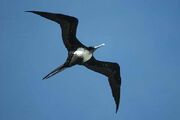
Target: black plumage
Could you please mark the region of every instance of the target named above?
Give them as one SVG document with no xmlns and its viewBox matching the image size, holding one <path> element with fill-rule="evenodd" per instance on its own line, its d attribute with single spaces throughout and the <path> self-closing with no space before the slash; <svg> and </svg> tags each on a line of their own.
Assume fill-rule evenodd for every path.
<svg viewBox="0 0 180 120">
<path fill-rule="evenodd" d="M 43 79 L 47 79 L 52 76 L 60 72 L 69 67 L 76 65 L 76 64 L 85 66 L 86 67 L 89 69 L 102 74 L 108 77 L 109 84 L 111 88 L 112 92 L 116 105 L 116 113 L 119 107 L 120 95 L 121 80 L 120 73 L 120 69 L 119 64 L 110 62 L 99 61 L 94 58 L 93 53 L 96 49 L 104 45 L 105 44 L 102 44 L 98 46 L 92 47 L 88 47 L 84 45 L 77 39 L 76 34 L 77 27 L 78 23 L 78 19 L 74 17 L 62 14 L 50 13 L 46 12 L 32 11 L 26 11 L 29 12 L 34 13 L 51 20 L 54 21 L 59 24 L 62 30 L 62 36 L 63 42 L 68 51 L 68 56 L 64 64 L 62 65 L 61 65 L 44 77 Z"/>
</svg>

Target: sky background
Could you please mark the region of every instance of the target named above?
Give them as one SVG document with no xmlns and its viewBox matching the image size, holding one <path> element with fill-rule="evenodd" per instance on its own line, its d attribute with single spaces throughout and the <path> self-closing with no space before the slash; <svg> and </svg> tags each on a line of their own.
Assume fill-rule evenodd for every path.
<svg viewBox="0 0 180 120">
<path fill-rule="evenodd" d="M 0 67 L 0 120 L 81 120 L 180 120 L 180 72 L 180 14 L 180 0 L 87 0 L 89 1 L 81 0 L 25 0 L 0 0 Z M 23 12 L 28 10 L 35 10 L 60 13 L 76 16 L 79 20 L 77 36 L 81 42 L 88 46 L 106 43 L 106 46 L 96 51 L 94 55 L 98 60 L 110 61 L 119 63 L 121 67 L 122 80 L 120 109 L 116 115 L 115 111 L 115 105 L 107 79 L 102 75 L 89 70 L 82 66 L 78 66 L 68 69 L 45 81 L 41 80 L 44 76 L 66 60 L 67 52 L 63 44 L 60 32 L 60 27 L 55 23 L 34 14 Z"/>
</svg>

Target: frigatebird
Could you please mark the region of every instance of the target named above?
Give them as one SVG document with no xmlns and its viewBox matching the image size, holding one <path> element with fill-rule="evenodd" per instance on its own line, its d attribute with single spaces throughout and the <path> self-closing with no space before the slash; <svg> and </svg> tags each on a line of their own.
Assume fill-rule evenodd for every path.
<svg viewBox="0 0 180 120">
<path fill-rule="evenodd" d="M 52 13 L 36 11 L 27 11 L 25 12 L 30 12 L 41 16 L 51 20 L 59 24 L 61 24 L 60 25 L 62 32 L 62 36 L 63 42 L 68 52 L 68 56 L 64 64 L 61 65 L 51 72 L 44 77 L 43 80 L 46 79 L 47 79 L 56 74 L 62 71 L 67 68 L 71 67 L 75 65 L 82 65 L 88 68 L 89 69 L 102 74 L 108 77 L 108 80 L 111 88 L 112 94 L 114 98 L 116 105 L 116 114 L 117 112 L 119 107 L 120 95 L 121 78 L 120 75 L 120 68 L 119 64 L 110 62 L 107 62 L 96 60 L 94 56 L 93 55 L 94 51 L 101 47 L 105 45 L 104 43 L 97 46 L 91 47 L 93 46 L 88 47 L 83 44 L 77 39 L 76 34 L 77 27 L 78 23 L 78 19 L 72 16 L 70 16 L 58 13 Z"/>
</svg>

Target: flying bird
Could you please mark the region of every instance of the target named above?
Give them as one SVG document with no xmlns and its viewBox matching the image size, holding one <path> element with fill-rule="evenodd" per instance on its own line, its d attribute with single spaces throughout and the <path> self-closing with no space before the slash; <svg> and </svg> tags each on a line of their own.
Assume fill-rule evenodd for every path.
<svg viewBox="0 0 180 120">
<path fill-rule="evenodd" d="M 107 62 L 96 60 L 93 54 L 97 49 L 105 45 L 104 43 L 93 47 L 92 46 L 88 47 L 83 44 L 77 39 L 76 34 L 78 23 L 78 19 L 72 16 L 61 14 L 36 11 L 27 11 L 25 12 L 30 12 L 41 16 L 53 21 L 59 24 L 61 28 L 63 42 L 68 52 L 68 56 L 65 62 L 61 65 L 45 76 L 43 79 L 47 79 L 56 74 L 66 69 L 75 65 L 82 65 L 88 68 L 89 69 L 102 74 L 108 77 L 109 84 L 111 88 L 112 94 L 112 95 L 114 98 L 116 106 L 116 114 L 117 112 L 119 107 L 120 95 L 121 79 L 120 72 L 120 68 L 119 64 L 111 62 Z"/>
</svg>

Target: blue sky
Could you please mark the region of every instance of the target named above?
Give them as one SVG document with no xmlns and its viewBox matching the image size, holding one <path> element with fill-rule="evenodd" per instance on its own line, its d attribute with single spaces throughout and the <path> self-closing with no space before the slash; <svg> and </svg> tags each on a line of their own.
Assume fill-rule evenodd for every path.
<svg viewBox="0 0 180 120">
<path fill-rule="evenodd" d="M 1 74 L 0 87 L 0 120 L 7 120 L 65 120 L 137 120 L 180 120 L 180 103 L 180 78 L 179 74 L 180 68 L 180 57 L 179 53 L 180 49 L 180 13 L 180 0 L 97 0 L 86 1 L 82 0 L 65 0 L 37 1 L 31 0 L 25 1 L 21 0 L 17 1 L 1 0 L 0 9 L 0 53 L 1 57 L 0 62 L 1 67 L 0 70 Z M 97 59 L 107 61 L 118 62 L 121 66 L 122 83 L 120 108 L 117 114 L 115 114 L 115 104 L 108 83 L 107 78 L 100 74 L 91 71 L 82 66 L 78 66 L 68 69 L 46 81 L 40 80 L 49 72 L 64 62 L 67 56 L 67 52 L 62 42 L 59 26 L 55 23 L 36 15 L 23 12 L 28 10 L 35 10 L 60 13 L 76 16 L 79 20 L 78 30 L 77 35 L 81 42 L 88 46 L 106 43 L 106 46 L 101 48 L 94 54 Z"/>
</svg>

